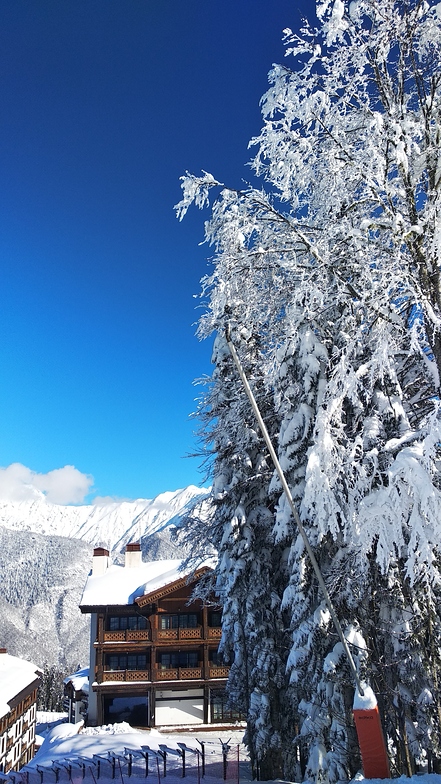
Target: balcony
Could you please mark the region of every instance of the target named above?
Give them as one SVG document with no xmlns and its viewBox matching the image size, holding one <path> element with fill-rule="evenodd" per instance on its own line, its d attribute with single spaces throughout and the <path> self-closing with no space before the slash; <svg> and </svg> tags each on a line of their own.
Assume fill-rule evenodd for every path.
<svg viewBox="0 0 441 784">
<path fill-rule="evenodd" d="M 103 642 L 129 642 L 146 641 L 151 640 L 151 634 L 149 629 L 137 630 L 133 630 L 125 629 L 127 630 L 111 631 L 104 631 L 103 636 Z"/>
<path fill-rule="evenodd" d="M 229 666 L 219 666 L 210 664 L 205 675 L 203 666 L 193 667 L 184 667 L 170 668 L 154 667 L 150 670 L 108 670 L 97 672 L 96 678 L 98 683 L 115 682 L 138 682 L 151 681 L 156 682 L 190 680 L 223 679 L 228 678 L 229 670 Z"/>
<path fill-rule="evenodd" d="M 154 635 L 156 640 L 161 641 L 170 640 L 174 641 L 179 640 L 188 640 L 203 639 L 203 629 L 201 625 L 197 627 L 187 628 L 158 629 Z"/>
<path fill-rule="evenodd" d="M 190 641 L 206 639 L 216 641 L 220 640 L 222 632 L 221 627 L 206 627 L 204 636 L 204 626 L 198 626 L 196 627 L 187 627 L 166 629 L 120 630 L 111 631 L 107 630 L 101 631 L 99 636 L 95 643 L 95 648 L 103 644 L 114 643 L 125 643 L 150 642 L 163 643 L 181 641 Z"/>
<path fill-rule="evenodd" d="M 171 668 L 167 669 L 163 668 L 153 668 L 153 679 L 157 681 L 184 680 L 190 680 L 195 679 L 199 680 L 203 679 L 203 671 L 202 667 L 181 667 L 177 668 Z"/>
<path fill-rule="evenodd" d="M 229 674 L 230 668 L 227 666 L 219 666 L 209 664 L 208 677 L 210 679 L 227 678 Z"/>
<path fill-rule="evenodd" d="M 151 677 L 150 670 L 119 670 L 109 671 L 107 670 L 102 672 L 100 681 L 98 673 L 97 675 L 97 680 L 102 683 L 107 682 L 123 682 L 150 681 Z"/>
</svg>

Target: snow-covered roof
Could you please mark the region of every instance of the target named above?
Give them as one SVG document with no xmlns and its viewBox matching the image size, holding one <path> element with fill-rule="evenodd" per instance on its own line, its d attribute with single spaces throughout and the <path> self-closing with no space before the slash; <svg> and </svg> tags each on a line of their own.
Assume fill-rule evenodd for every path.
<svg viewBox="0 0 441 784">
<path fill-rule="evenodd" d="M 75 691 L 81 691 L 85 693 L 89 693 L 89 667 L 85 667 L 66 677 L 63 682 L 65 684 L 71 683 Z"/>
<path fill-rule="evenodd" d="M 3 652 L 0 655 L 0 718 L 6 715 L 11 709 L 10 702 L 19 694 L 33 683 L 41 673 L 39 669 L 35 664 Z"/>
<path fill-rule="evenodd" d="M 89 607 L 111 605 L 123 605 L 132 604 L 139 597 L 157 590 L 170 583 L 185 577 L 185 572 L 181 571 L 183 561 L 175 559 L 146 562 L 138 567 L 132 567 L 112 565 L 101 575 L 90 575 L 87 580 L 79 607 Z"/>
</svg>

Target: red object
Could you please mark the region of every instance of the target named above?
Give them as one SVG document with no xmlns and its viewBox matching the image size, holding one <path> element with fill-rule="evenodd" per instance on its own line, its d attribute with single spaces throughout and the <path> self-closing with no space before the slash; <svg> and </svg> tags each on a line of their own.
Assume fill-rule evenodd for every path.
<svg viewBox="0 0 441 784">
<path fill-rule="evenodd" d="M 363 710 L 359 709 L 354 709 L 353 713 L 358 737 L 363 767 L 364 776 L 368 779 L 373 779 L 377 778 L 381 779 L 390 778 L 390 772 L 385 742 L 378 707 Z"/>
</svg>

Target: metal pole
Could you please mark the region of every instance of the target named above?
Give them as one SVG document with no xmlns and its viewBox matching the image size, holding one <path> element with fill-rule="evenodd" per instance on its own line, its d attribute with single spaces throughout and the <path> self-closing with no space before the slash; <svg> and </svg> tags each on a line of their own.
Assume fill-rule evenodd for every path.
<svg viewBox="0 0 441 784">
<path fill-rule="evenodd" d="M 286 497 L 290 506 L 294 520 L 302 537 L 304 544 L 335 627 L 345 652 L 360 695 L 364 697 L 364 691 L 353 658 L 336 613 L 318 564 L 294 503 L 293 498 L 275 451 L 265 424 L 233 343 L 231 341 L 230 328 L 227 324 L 225 336 L 230 351 L 259 425 L 272 459 L 273 463 L 282 485 Z"/>
<path fill-rule="evenodd" d="M 223 779 L 226 780 L 227 778 L 227 761 L 228 751 L 230 750 L 230 746 L 228 744 L 221 741 L 222 750 L 223 766 Z"/>
<path fill-rule="evenodd" d="M 201 746 L 201 761 L 202 773 L 202 777 L 205 777 L 205 741 L 201 741 L 197 739 L 198 742 Z"/>
</svg>

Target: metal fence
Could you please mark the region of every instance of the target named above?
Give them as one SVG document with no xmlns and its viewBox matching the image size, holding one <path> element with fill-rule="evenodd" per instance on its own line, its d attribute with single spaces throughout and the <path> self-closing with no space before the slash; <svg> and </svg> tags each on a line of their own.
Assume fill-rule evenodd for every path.
<svg viewBox="0 0 441 784">
<path fill-rule="evenodd" d="M 94 784 L 110 782 L 127 784 L 130 778 L 134 784 L 139 780 L 147 780 L 148 784 L 160 784 L 164 778 L 164 784 L 174 784 L 174 780 L 187 779 L 199 783 L 203 781 L 207 784 L 211 782 L 244 782 L 252 780 L 245 747 L 241 744 L 230 744 L 219 741 L 198 741 L 197 745 L 188 746 L 184 743 L 177 743 L 175 748 L 160 743 L 158 748 L 153 749 L 145 745 L 135 749 L 125 747 L 123 753 L 110 752 L 106 755 L 95 754 L 92 758 L 66 758 L 62 760 L 55 760 L 49 765 L 23 768 L 20 772 L 10 772 L 9 778 L 13 784 Z"/>
</svg>

